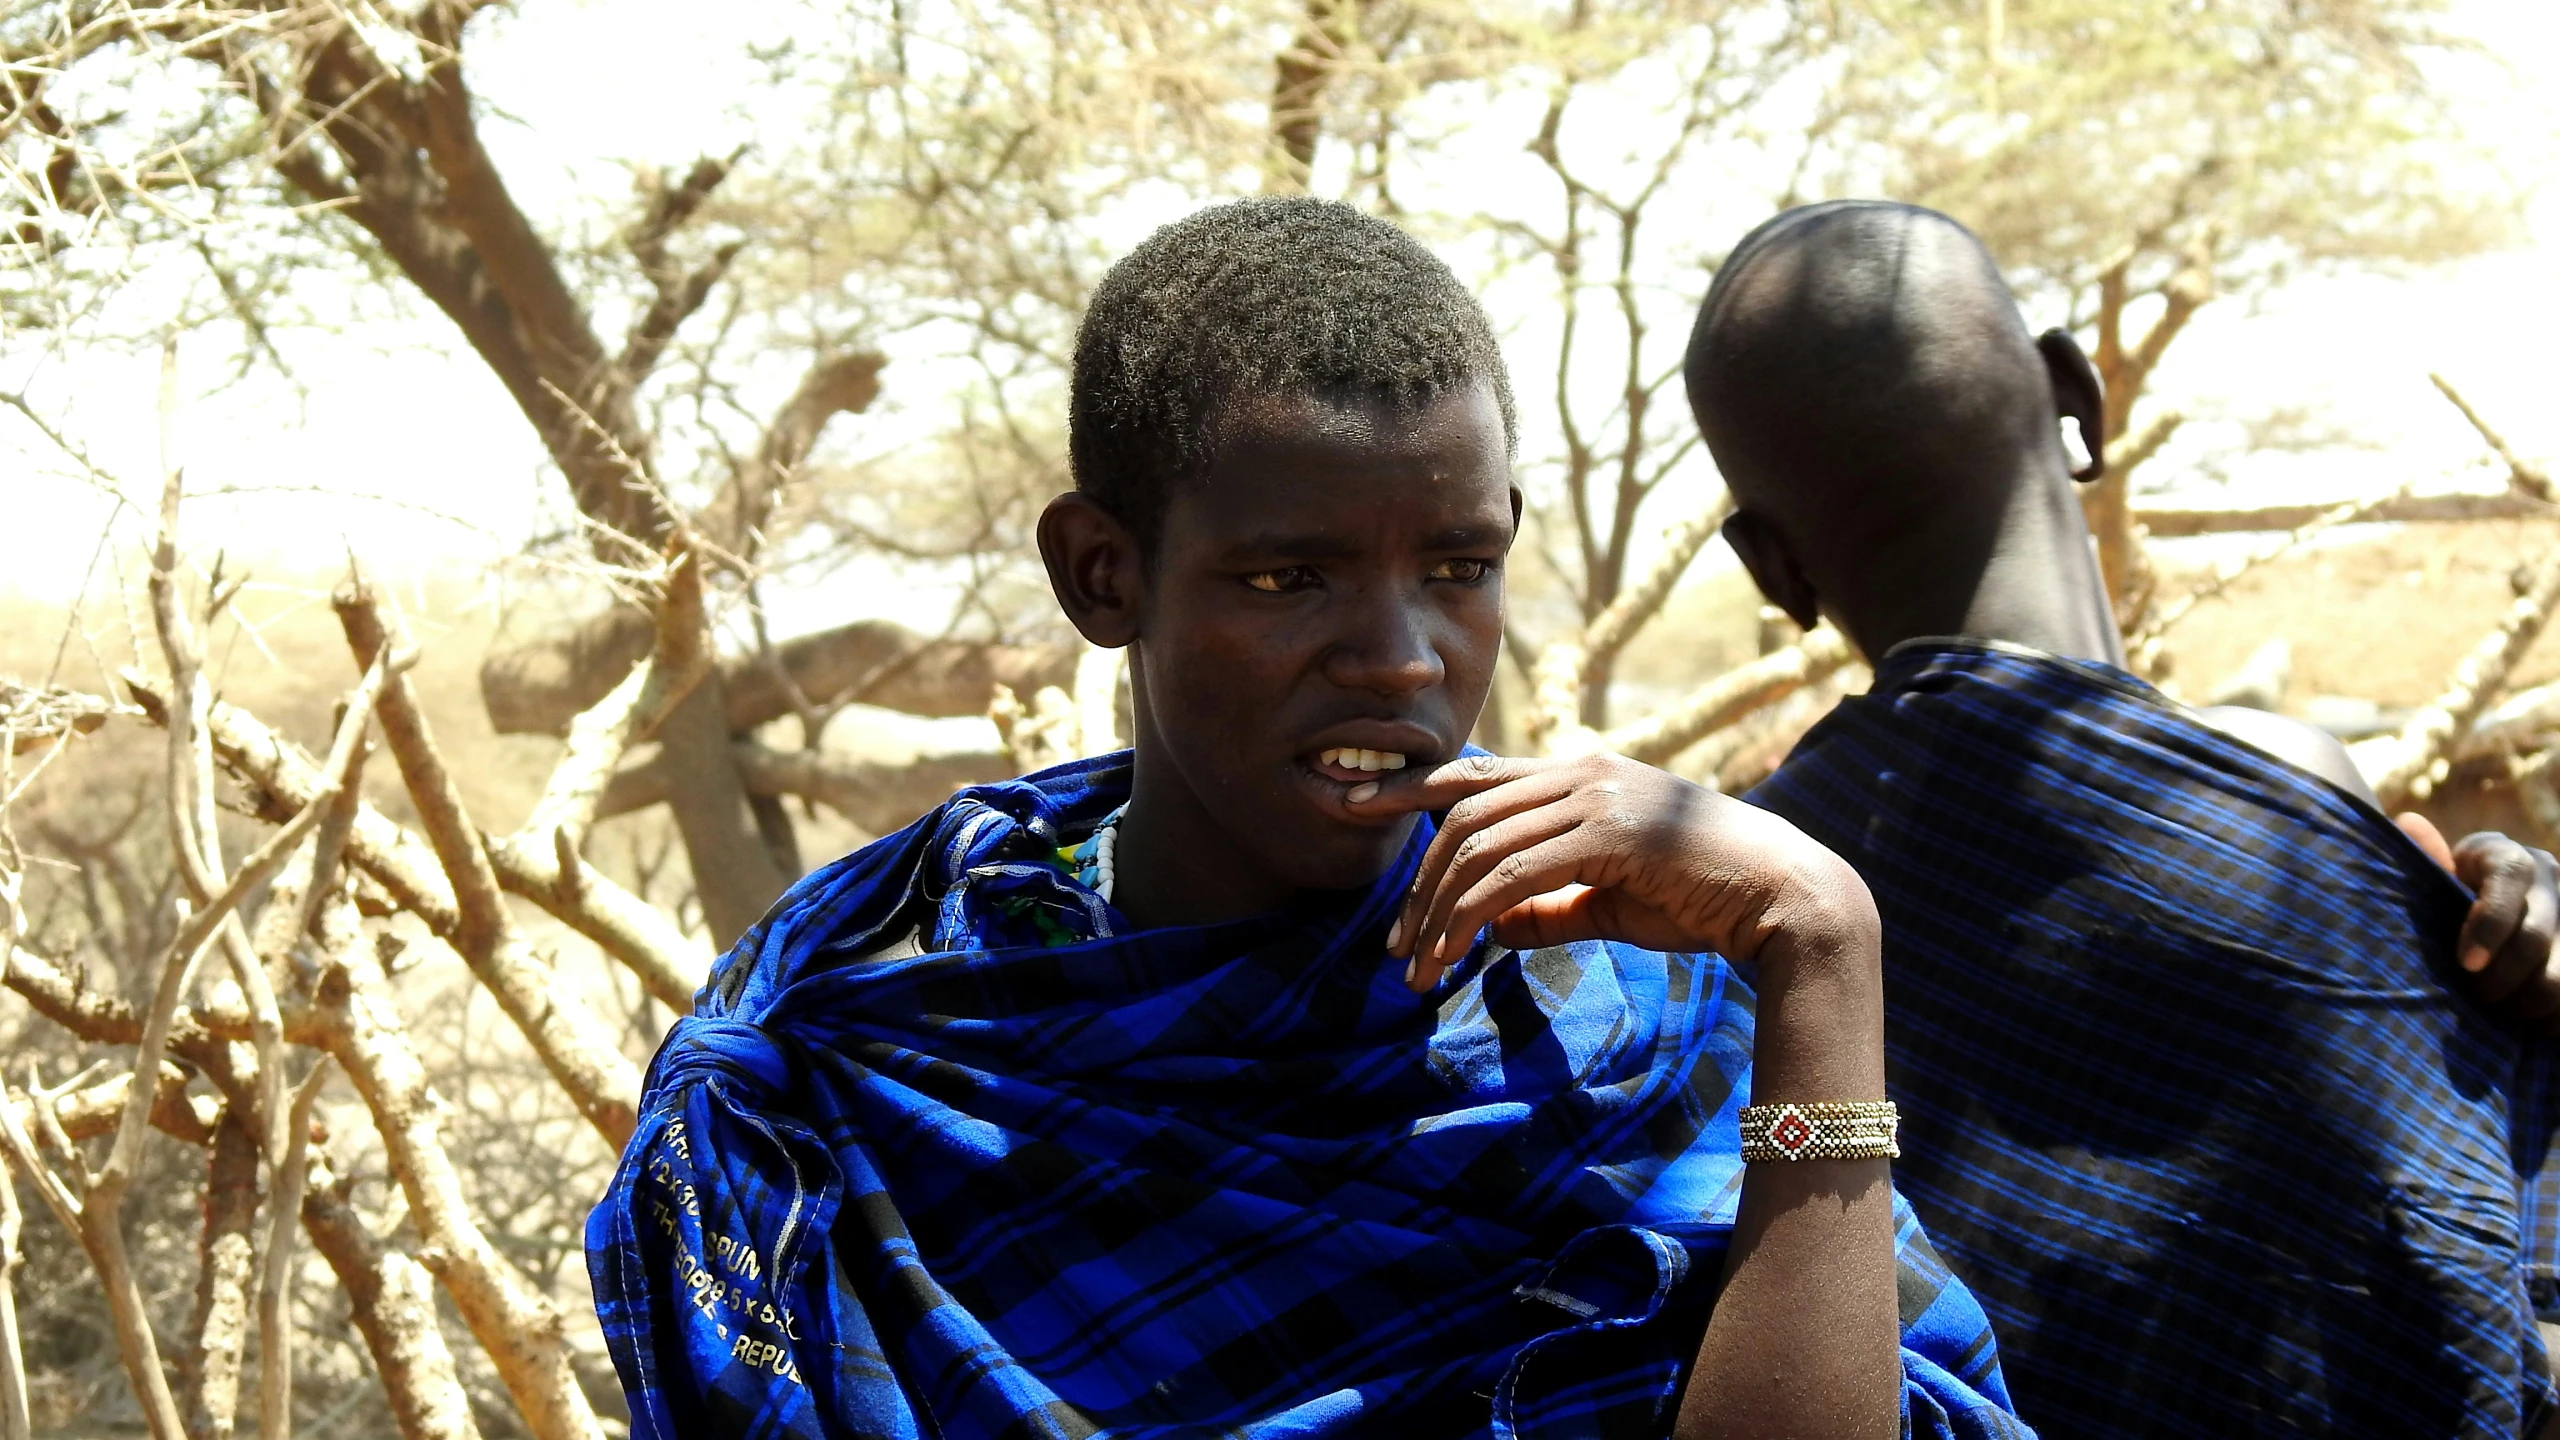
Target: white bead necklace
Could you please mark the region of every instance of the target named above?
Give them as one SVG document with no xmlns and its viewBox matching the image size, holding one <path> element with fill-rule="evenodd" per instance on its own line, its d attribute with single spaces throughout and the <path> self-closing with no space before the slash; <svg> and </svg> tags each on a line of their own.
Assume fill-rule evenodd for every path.
<svg viewBox="0 0 2560 1440">
<path fill-rule="evenodd" d="M 1090 888 L 1107 904 L 1112 902 L 1116 880 L 1115 857 L 1120 815 L 1115 812 L 1098 830 L 1095 837 L 1095 859 L 1097 875 Z"/>
</svg>

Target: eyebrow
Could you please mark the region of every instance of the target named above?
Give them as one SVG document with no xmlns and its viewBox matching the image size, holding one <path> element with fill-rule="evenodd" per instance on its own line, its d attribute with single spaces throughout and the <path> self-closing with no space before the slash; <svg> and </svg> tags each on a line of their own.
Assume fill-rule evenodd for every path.
<svg viewBox="0 0 2560 1440">
<path fill-rule="evenodd" d="M 1356 539 L 1337 533 L 1298 534 L 1266 533 L 1243 540 L 1228 549 L 1228 556 L 1239 559 L 1264 559 L 1276 557 L 1317 560 L 1350 558 L 1367 548 Z M 1456 526 L 1432 533 L 1424 539 L 1419 549 L 1436 552 L 1499 548 L 1507 543 L 1501 526 Z"/>
</svg>

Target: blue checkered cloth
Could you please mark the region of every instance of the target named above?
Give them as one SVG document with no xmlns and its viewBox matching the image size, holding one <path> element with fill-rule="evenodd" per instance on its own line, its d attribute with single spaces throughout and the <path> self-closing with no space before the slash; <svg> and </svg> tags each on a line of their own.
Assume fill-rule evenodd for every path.
<svg viewBox="0 0 2560 1440">
<path fill-rule="evenodd" d="M 1665 1436 L 1721 1270 L 1741 1178 L 1736 1112 L 1748 1089 L 1753 998 L 1722 960 L 1603 944 L 1474 955 L 1433 998 L 1407 993 L 1381 939 L 1429 829 L 1370 890 L 1231 925 L 1138 931 L 1064 872 L 1056 850 L 1126 798 L 1125 754 L 967 791 L 917 824 L 806 878 L 730 953 L 652 1064 L 638 1129 L 587 1234 L 594 1296 L 640 1437 Z M 1897 1200 L 1907 1434 L 2017 1438 L 1984 1317 Z"/>
<path fill-rule="evenodd" d="M 2110 668 L 1977 643 L 1922 641 L 1889 653 L 1868 695 L 1843 702 L 1752 797 L 1851 860 L 1875 893 L 1886 926 L 1888 1078 L 1905 1120 L 1897 1180 L 1994 1319 L 2021 1411 L 2060 1436 L 2250 1434 L 2399 1437 L 2518 1436 L 2553 1401 L 2519 1254 L 2519 1176 L 2539 1169 L 2542 1148 L 2509 1150 L 2520 1044 L 2446 989 L 2469 896 L 2381 816 L 2337 789 L 2208 728 L 2140 682 Z"/>
</svg>

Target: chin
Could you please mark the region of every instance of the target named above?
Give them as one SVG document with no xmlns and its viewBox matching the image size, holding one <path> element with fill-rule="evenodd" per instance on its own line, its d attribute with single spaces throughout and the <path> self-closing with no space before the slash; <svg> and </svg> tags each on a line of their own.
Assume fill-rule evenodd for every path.
<svg viewBox="0 0 2560 1440">
<path fill-rule="evenodd" d="M 1298 843 L 1286 846 L 1286 853 L 1269 856 L 1272 867 L 1291 887 L 1310 890 L 1360 890 L 1368 888 L 1395 865 L 1416 820 L 1406 816 L 1401 823 L 1384 826 L 1353 826 L 1325 817 L 1312 817 L 1316 823 L 1305 828 Z"/>
</svg>

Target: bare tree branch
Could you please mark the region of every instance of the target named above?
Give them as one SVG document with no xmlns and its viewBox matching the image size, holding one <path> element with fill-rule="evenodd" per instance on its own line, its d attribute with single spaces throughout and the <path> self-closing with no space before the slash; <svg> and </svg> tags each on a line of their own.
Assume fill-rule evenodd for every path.
<svg viewBox="0 0 2560 1440">
<path fill-rule="evenodd" d="M 117 1227 L 122 1191 L 130 1176 L 113 1180 L 88 1172 L 77 1153 L 61 1142 L 74 1169 L 77 1188 L 52 1173 L 18 1124 L 13 1107 L 0 1106 L 0 1133 L 19 1169 L 33 1180 L 58 1220 L 77 1237 L 104 1290 L 120 1356 L 153 1440 L 181 1440 L 184 1431 L 163 1370 L 125 1242 Z M 30 1099 L 40 1121 L 49 1119 L 58 1093 L 30 1086 Z M 47 1126 L 48 1133 L 58 1134 L 58 1126 Z"/>
<path fill-rule="evenodd" d="M 13 1145 L 0 1150 L 0 1440 L 33 1440 L 27 1376 L 15 1302 L 15 1275 L 24 1258 L 19 1245 L 23 1227 L 23 1215 L 15 1187 Z M 14 1117 L 7 1123 L 14 1129 Z"/>
<path fill-rule="evenodd" d="M 630 250 L 655 289 L 656 298 L 635 323 L 625 341 L 617 367 L 626 385 L 636 387 L 652 373 L 664 348 L 684 322 L 696 312 L 744 245 L 742 241 L 721 245 L 710 260 L 688 271 L 673 264 L 666 243 L 694 214 L 735 165 L 744 148 L 724 158 L 702 157 L 676 187 L 658 189 L 640 220 L 625 234 Z"/>
<path fill-rule="evenodd" d="M 344 1068 L 377 1124 L 391 1171 L 399 1183 L 423 1242 L 419 1259 L 442 1284 L 489 1358 L 536 1440 L 602 1440 L 602 1431 L 570 1368 L 560 1309 L 497 1251 L 473 1214 L 458 1171 L 438 1132 L 441 1104 L 376 969 L 361 952 L 360 930 L 348 906 L 323 909 L 323 969 L 314 992 L 313 1017 L 321 1042 Z"/>
<path fill-rule="evenodd" d="M 2323 502 L 2239 509 L 2151 509 L 2138 512 L 2136 517 L 2154 539 L 2254 531 L 2291 531 L 2315 522 L 2344 502 Z M 2371 523 L 2454 523 L 2493 519 L 2560 519 L 2560 508 L 2522 494 L 2454 494 L 2406 496 L 2374 506 L 2365 518 Z"/>
<path fill-rule="evenodd" d="M 1663 554 L 1637 584 L 1622 591 L 1574 637 L 1557 641 L 1541 652 L 1531 674 L 1533 701 L 1529 724 L 1531 741 L 1545 746 L 1553 736 L 1569 747 L 1583 727 L 1584 692 L 1596 673 L 1603 673 L 1628 642 L 1657 615 L 1697 554 L 1714 538 L 1734 507 L 1729 494 L 1669 533 Z"/>
<path fill-rule="evenodd" d="M 190 1333 L 190 1354 L 183 1373 L 182 1418 L 192 1438 L 232 1436 L 240 1394 L 241 1364 L 250 1327 L 261 1148 L 255 1115 L 225 1111 L 207 1145 L 203 1206 L 204 1220 L 198 1235 L 198 1279 Z M 67 1112 L 60 1115 L 66 1132 L 76 1138 L 78 1131 Z M 121 1088 L 129 1094 L 131 1075 L 126 1074 Z"/>
<path fill-rule="evenodd" d="M 189 1092 L 189 1076 L 177 1064 L 163 1062 L 159 1088 L 152 1101 L 152 1123 L 159 1131 L 185 1144 L 199 1148 L 210 1145 L 229 1108 L 219 1099 Z M 111 1134 L 120 1120 L 133 1081 L 130 1072 L 120 1071 L 88 1086 L 66 1093 L 56 1103 L 56 1119 L 70 1138 L 79 1142 Z M 20 1125 L 32 1128 L 36 1124 L 31 1100 L 21 1092 L 11 1091 L 6 1102 L 16 1111 Z"/>
<path fill-rule="evenodd" d="M 68 735 L 94 733 L 113 715 L 124 711 L 116 702 L 54 686 L 30 687 L 0 678 L 0 728 L 8 731 L 12 753 L 22 754 Z"/>
<path fill-rule="evenodd" d="M 2242 576 L 2277 559 L 2317 535 L 2380 510 L 2406 496 L 2411 484 L 2405 483 L 2391 494 L 2334 506 L 2246 556 L 2220 565 L 2210 576 L 2167 605 L 2157 608 L 2128 642 L 2128 649 L 2137 652 L 2157 644 L 2166 632 L 2205 601 L 2222 594 Z M 2148 672 L 2150 665 L 2138 662 L 2136 668 Z"/>
<path fill-rule="evenodd" d="M 1686 698 L 1643 721 L 1605 733 L 1605 747 L 1646 763 L 1661 764 L 1710 734 L 1840 668 L 1856 657 L 1844 636 L 1826 624 L 1806 634 L 1800 641 L 1736 668 L 1699 687 Z"/>
<path fill-rule="evenodd" d="M 820 707 L 853 700 L 925 716 L 979 715 L 999 682 L 1027 695 L 1046 685 L 1070 686 L 1077 652 L 1063 647 L 1006 646 L 955 640 L 931 640 L 889 620 L 864 620 L 779 642 L 773 647 L 790 684 L 754 655 L 722 660 L 719 673 L 727 729 L 733 736 L 794 713 L 791 687 Z M 616 608 L 584 624 L 565 637 L 492 652 L 479 673 L 484 704 L 498 733 L 564 733 L 572 718 L 601 700 L 653 644 L 654 625 L 645 611 Z"/>
<path fill-rule="evenodd" d="M 236 911 L 251 892 L 271 878 L 320 818 L 322 804 L 307 805 L 262 843 L 227 882 L 186 919 L 159 962 L 151 1005 L 143 1015 L 131 1071 L 133 1081 L 104 1165 L 80 1184 L 77 1232 L 105 1290 L 125 1368 L 155 1440 L 177 1440 L 185 1432 L 132 1271 L 122 1227 L 122 1210 L 148 1130 L 161 1067 L 186 988 L 206 947 L 225 926 L 238 933 Z M 209 887 L 221 871 L 211 817 L 211 742 L 198 720 L 208 703 L 176 581 L 176 525 L 181 488 L 174 470 L 164 486 L 150 588 L 164 656 L 172 674 L 168 715 L 171 833 L 183 870 L 197 887 Z M 370 713 L 370 698 L 394 663 L 386 655 L 352 704 L 323 782 L 323 799 L 345 783 L 345 771 Z"/>
<path fill-rule="evenodd" d="M 42 955 L 14 944 L 7 954 L 5 985 L 28 1001 L 31 1008 L 82 1039 L 103 1044 L 130 1045 L 138 1043 L 142 1033 L 141 1017 L 119 996 L 90 989 L 84 975 L 76 978 Z M 205 1028 L 197 1016 L 182 1008 L 171 1021 L 169 1049 L 200 1069 L 219 1074 L 225 1067 L 225 1045 Z M 120 1118 L 129 1089 L 120 1089 L 116 1115 Z M 115 1127 L 103 1126 L 100 1134 Z"/>
<path fill-rule="evenodd" d="M 811 368 L 765 430 L 755 454 L 701 516 L 700 525 L 727 553 L 748 558 L 760 549 L 761 534 L 778 496 L 808 457 L 828 422 L 838 414 L 862 414 L 877 398 L 881 390 L 880 373 L 888 361 L 880 352 L 868 350 L 825 357 Z"/>
<path fill-rule="evenodd" d="M 875 761 L 818 750 L 778 750 L 751 739 L 733 742 L 732 751 L 743 779 L 753 794 L 799 796 L 830 806 L 873 835 L 889 833 L 948 798 L 957 787 L 1005 779 L 1018 772 L 1005 751 L 973 749 L 896 755 Z M 656 757 L 618 774 L 604 799 L 600 814 L 613 815 L 661 803 L 666 782 Z"/>
<path fill-rule="evenodd" d="M 2209 224 L 2196 234 L 2179 267 L 2160 289 L 2165 308 L 2142 337 L 2128 349 L 2123 336 L 2123 314 L 2130 299 L 2129 272 L 2141 246 L 2129 244 L 2102 268 L 2099 280 L 2098 345 L 2094 360 L 2104 388 L 2104 428 L 2106 437 L 2126 437 L 2122 446 L 2110 445 L 2105 472 L 2082 492 L 2083 510 L 2098 544 L 2101 573 L 2122 625 L 2135 625 L 2147 603 L 2149 580 L 2134 527 L 2131 482 L 2135 469 L 2175 428 L 2175 419 L 2157 420 L 2138 436 L 2130 432 L 2131 413 L 2165 352 L 2200 308 L 2212 299 L 2218 230 Z"/>
<path fill-rule="evenodd" d="M 377 1240 L 348 1201 L 342 1183 L 331 1176 L 323 1157 L 313 1155 L 300 1209 L 305 1230 L 347 1294 L 356 1326 L 371 1354 L 402 1440 L 480 1440 L 462 1385 L 437 1319 L 430 1277 L 415 1259 Z"/>
<path fill-rule="evenodd" d="M 2560 603 L 2560 553 L 2554 553 L 2535 568 L 2519 570 L 2514 579 L 2517 597 L 2505 618 L 2458 664 L 2443 694 L 2412 716 L 2397 735 L 2361 742 L 2350 750 L 2386 807 L 2428 799 L 2450 770 L 2452 749 L 2505 687 L 2509 674 L 2547 626 L 2554 603 Z M 2510 468 L 2512 491 L 2549 491 L 2549 481 L 2524 466 L 2453 388 L 2440 377 L 2430 377 Z"/>
<path fill-rule="evenodd" d="M 289 1140 L 272 1172 L 276 1176 L 258 1291 L 260 1354 L 259 1440 L 291 1440 L 292 1386 L 291 1267 L 305 1177 L 312 1108 L 330 1075 L 330 1059 L 324 1055 L 315 1062 L 293 1094 L 284 1124 Z"/>
<path fill-rule="evenodd" d="M 2441 696 L 2415 713 L 2397 734 L 2357 743 L 2349 749 L 2387 809 L 2427 799 L 2449 770 L 2448 750 L 2498 695 L 2513 667 L 2543 631 L 2560 596 L 2560 554 L 2519 576 L 2518 595 L 2506 616 L 2460 661 Z"/>
<path fill-rule="evenodd" d="M 1269 110 L 1270 152 L 1265 161 L 1264 188 L 1267 193 L 1303 193 L 1310 178 L 1315 151 L 1322 132 L 1324 94 L 1358 37 L 1361 23 L 1373 0 L 1306 0 L 1303 18 L 1289 46 L 1276 57 L 1274 85 Z"/>
<path fill-rule="evenodd" d="M 519 845 L 488 846 L 491 864 L 505 889 L 534 901 L 635 971 L 657 997 L 682 1014 L 708 968 L 710 956 L 660 911 L 587 866 L 565 879 L 555 855 L 532 853 Z M 428 844 L 366 803 L 358 805 L 347 840 L 348 860 L 459 952 L 462 922 L 453 892 Z M 217 701 L 207 724 L 222 762 L 249 785 L 262 818 L 282 821 L 317 790 L 317 768 L 310 756 L 244 711 Z M 166 699 L 147 683 L 129 675 L 126 682 L 148 715 L 162 714 Z M 20 974 L 12 970 L 12 988 L 19 988 Z"/>
<path fill-rule="evenodd" d="M 656 621 L 656 651 L 605 697 L 570 724 L 569 744 L 514 842 L 548 846 L 555 831 L 581 840 L 594 817 L 596 805 L 628 745 L 650 733 L 696 686 L 711 667 L 700 562 L 688 550 L 671 567 Z"/>
<path fill-rule="evenodd" d="M 2462 415 L 2509 470 L 2511 489 L 2547 503 L 2560 503 L 2560 493 L 2556 493 L 2550 476 L 2538 466 L 2524 460 L 2447 379 L 2439 373 L 2430 372 L 2429 380 Z"/>
<path fill-rule="evenodd" d="M 2174 409 L 2161 409 L 2152 411 L 2142 425 L 2127 435 L 2109 440 L 2106 453 L 2107 471 L 2127 475 L 2154 456 L 2184 424 L 2185 414 Z"/>
<path fill-rule="evenodd" d="M 455 947 L 588 1119 L 617 1148 L 632 1132 L 639 1090 L 639 1075 L 591 1012 L 562 993 L 548 962 L 534 954 L 514 928 L 486 846 L 470 818 L 405 677 L 395 677 L 383 690 L 379 708 L 384 733 L 434 852 L 452 887 L 458 918 Z M 394 645 L 393 633 L 371 588 L 358 576 L 332 598 L 353 651 L 364 664 Z"/>
</svg>

